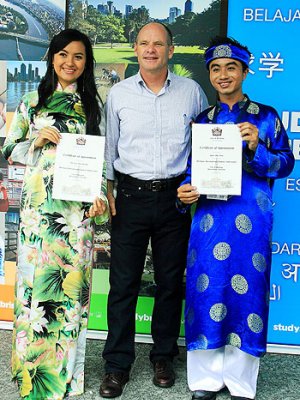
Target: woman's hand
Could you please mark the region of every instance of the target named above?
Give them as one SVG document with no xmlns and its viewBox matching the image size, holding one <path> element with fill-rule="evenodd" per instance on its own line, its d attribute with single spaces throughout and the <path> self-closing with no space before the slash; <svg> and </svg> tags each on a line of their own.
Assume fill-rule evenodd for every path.
<svg viewBox="0 0 300 400">
<path fill-rule="evenodd" d="M 199 191 L 198 193 L 197 188 L 189 184 L 184 184 L 177 189 L 177 196 L 182 203 L 187 204 L 192 204 L 196 202 L 199 198 L 200 196 Z"/>
<path fill-rule="evenodd" d="M 43 127 L 39 132 L 39 134 L 34 143 L 34 147 L 36 148 L 40 148 L 44 147 L 45 144 L 51 142 L 57 145 L 59 142 L 61 138 L 61 136 L 57 128 L 53 127 Z"/>
<path fill-rule="evenodd" d="M 91 217 L 95 217 L 101 215 L 103 215 L 105 212 L 107 207 L 105 202 L 101 199 L 98 197 L 96 197 L 93 203 L 90 207 L 89 211 L 88 211 L 85 213 L 86 217 L 90 218 Z"/>
</svg>

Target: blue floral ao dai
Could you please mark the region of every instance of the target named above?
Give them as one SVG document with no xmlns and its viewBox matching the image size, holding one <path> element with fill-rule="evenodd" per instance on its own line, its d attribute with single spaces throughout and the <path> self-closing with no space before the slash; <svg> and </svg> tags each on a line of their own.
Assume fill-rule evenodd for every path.
<svg viewBox="0 0 300 400">
<path fill-rule="evenodd" d="M 287 176 L 293 169 L 294 159 L 288 143 L 288 137 L 276 112 L 273 108 L 253 102 L 246 97 L 243 101 L 234 105 L 231 111 L 226 104 L 219 104 L 199 114 L 196 123 L 234 123 L 248 121 L 257 126 L 259 133 L 259 143 L 255 153 L 251 152 L 243 141 L 242 196 L 232 196 L 227 201 L 209 200 L 204 195 L 200 196 L 192 223 L 188 252 L 185 317 L 186 341 L 188 350 L 211 349 L 219 348 L 227 344 L 233 345 L 254 356 L 261 356 L 266 350 L 266 344 L 269 303 L 269 293 L 271 258 L 271 241 L 273 218 L 272 188 L 274 179 Z M 184 183 L 190 182 L 190 162 L 187 177 Z"/>
</svg>

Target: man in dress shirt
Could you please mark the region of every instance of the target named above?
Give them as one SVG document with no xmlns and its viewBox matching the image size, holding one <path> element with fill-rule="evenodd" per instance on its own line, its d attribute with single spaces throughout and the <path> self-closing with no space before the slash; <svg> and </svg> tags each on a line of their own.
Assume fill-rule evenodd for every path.
<svg viewBox="0 0 300 400">
<path fill-rule="evenodd" d="M 110 282 L 110 290 L 108 300 L 108 335 L 103 355 L 106 362 L 104 379 L 100 387 L 100 396 L 110 398 L 119 396 L 128 380 L 131 366 L 134 360 L 135 311 L 149 239 L 151 240 L 156 291 L 151 330 L 154 343 L 150 355 L 154 370 L 153 384 L 166 389 L 174 384 L 175 377 L 172 365 L 173 358 L 178 354 L 177 342 L 180 326 L 182 298 L 182 280 L 186 262 L 186 255 L 190 224 L 190 216 L 179 213 L 176 208 L 176 190 L 183 178 L 190 150 L 190 122 L 203 110 L 207 107 L 207 99 L 201 87 L 192 80 L 174 75 L 168 69 L 168 61 L 172 58 L 174 51 L 171 32 L 161 23 L 149 23 L 140 30 L 134 48 L 140 67 L 139 73 L 113 86 L 109 94 L 107 102 L 107 124 L 106 155 L 108 187 L 108 196 L 112 218 Z M 114 188 L 117 180 L 117 198 L 114 197 Z"/>
</svg>

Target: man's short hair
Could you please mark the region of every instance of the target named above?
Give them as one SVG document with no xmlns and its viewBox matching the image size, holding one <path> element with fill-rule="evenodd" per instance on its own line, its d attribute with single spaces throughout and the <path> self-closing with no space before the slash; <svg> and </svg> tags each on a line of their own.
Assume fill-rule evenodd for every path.
<svg viewBox="0 0 300 400">
<path fill-rule="evenodd" d="M 145 24 L 139 29 L 135 42 L 137 42 L 138 36 L 141 30 L 146 26 L 153 23 L 161 25 L 165 30 L 167 34 L 167 39 L 168 45 L 173 45 L 173 36 L 172 32 L 168 26 L 160 22 L 156 22 L 156 21 L 154 22 L 149 22 Z"/>
</svg>

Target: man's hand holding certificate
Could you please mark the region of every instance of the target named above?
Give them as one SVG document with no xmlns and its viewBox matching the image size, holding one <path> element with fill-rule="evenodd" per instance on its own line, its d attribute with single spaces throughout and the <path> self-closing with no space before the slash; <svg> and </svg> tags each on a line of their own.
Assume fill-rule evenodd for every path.
<svg viewBox="0 0 300 400">
<path fill-rule="evenodd" d="M 61 133 L 61 138 L 59 144 L 57 145 L 56 158 L 54 170 L 53 193 L 53 198 L 64 200 L 87 202 L 93 202 L 96 197 L 100 195 L 101 191 L 101 187 L 103 163 L 105 138 L 100 136 L 84 135 Z"/>
<path fill-rule="evenodd" d="M 195 186 L 200 194 L 225 196 L 230 195 L 241 195 L 242 160 L 242 142 L 240 130 L 238 126 L 234 124 L 192 124 L 192 185 Z"/>
</svg>

